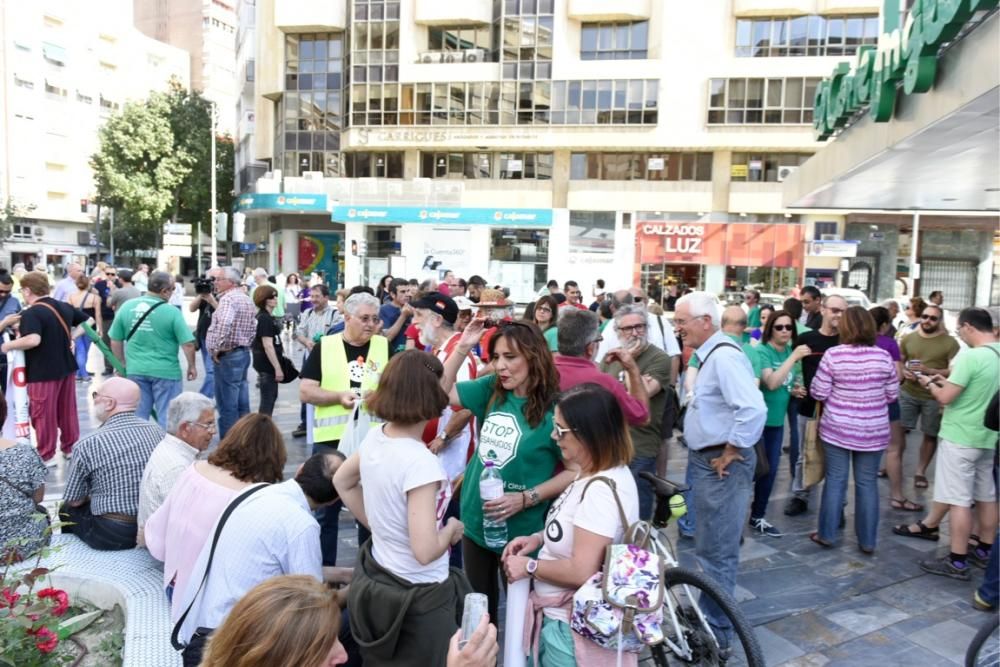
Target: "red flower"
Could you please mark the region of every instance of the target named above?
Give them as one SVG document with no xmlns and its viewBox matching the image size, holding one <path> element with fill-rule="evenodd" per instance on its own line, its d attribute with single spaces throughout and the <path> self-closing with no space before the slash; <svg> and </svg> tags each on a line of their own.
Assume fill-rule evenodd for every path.
<svg viewBox="0 0 1000 667">
<path fill-rule="evenodd" d="M 12 608 L 16 605 L 21 596 L 11 588 L 4 588 L 0 593 L 2 596 L 7 607 Z"/>
<path fill-rule="evenodd" d="M 69 609 L 69 601 L 68 594 L 63 590 L 52 588 L 46 588 L 37 592 L 37 597 L 40 599 L 52 598 L 56 604 L 52 607 L 51 612 L 54 616 L 61 616 Z"/>
<path fill-rule="evenodd" d="M 31 633 L 35 635 L 37 649 L 42 653 L 49 653 L 53 651 L 58 644 L 58 636 L 45 626 L 44 626 Z"/>
</svg>

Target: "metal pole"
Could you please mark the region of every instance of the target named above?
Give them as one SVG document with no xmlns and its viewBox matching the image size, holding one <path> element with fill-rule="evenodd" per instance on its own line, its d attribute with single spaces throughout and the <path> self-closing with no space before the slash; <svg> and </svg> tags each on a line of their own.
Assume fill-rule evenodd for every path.
<svg viewBox="0 0 1000 667">
<path fill-rule="evenodd" d="M 216 195 L 216 104 L 212 101 L 211 110 L 210 155 L 211 185 L 211 215 L 210 219 L 211 231 L 211 254 L 212 266 L 217 266 L 217 262 Z"/>
<path fill-rule="evenodd" d="M 110 253 L 111 259 L 110 263 L 115 265 L 115 243 L 114 239 L 115 219 L 115 210 L 112 206 L 111 210 L 110 223 Z"/>
<path fill-rule="evenodd" d="M 911 296 L 916 296 L 916 282 L 919 278 L 919 268 L 917 263 L 918 241 L 920 218 L 920 213 L 917 211 L 913 213 L 913 224 L 911 240 L 909 263 L 909 271 Z"/>
<path fill-rule="evenodd" d="M 202 254 L 200 238 L 200 220 L 196 218 L 195 243 L 196 268 L 197 276 L 202 276 Z"/>
</svg>

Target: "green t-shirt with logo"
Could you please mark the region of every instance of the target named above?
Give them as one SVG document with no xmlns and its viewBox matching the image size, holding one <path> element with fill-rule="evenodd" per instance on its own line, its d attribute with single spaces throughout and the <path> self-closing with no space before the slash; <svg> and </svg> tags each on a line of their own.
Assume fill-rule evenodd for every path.
<svg viewBox="0 0 1000 667">
<path fill-rule="evenodd" d="M 964 387 L 960 395 L 951 403 L 945 407 L 939 433 L 939 437 L 959 446 L 972 448 L 993 449 L 997 446 L 997 433 L 985 427 L 984 418 L 986 409 L 1000 385 L 1000 344 L 993 343 L 988 345 L 964 350 L 955 358 L 952 370 L 946 381 Z"/>
<path fill-rule="evenodd" d="M 776 370 L 791 356 L 792 348 L 790 344 L 786 345 L 784 351 L 779 351 L 766 342 L 756 347 L 756 358 L 755 371 L 760 373 L 761 381 L 760 386 L 768 412 L 765 425 L 771 427 L 783 426 L 791 396 L 790 393 L 796 378 L 802 379 L 801 363 L 796 363 L 781 386 L 774 390 L 767 389 L 762 376 L 763 371 L 767 369 Z"/>
<path fill-rule="evenodd" d="M 483 510 L 479 490 L 479 481 L 486 460 L 493 460 L 504 481 L 505 492 L 519 492 L 536 486 L 552 478 L 557 465 L 561 459 L 561 451 L 552 439 L 554 407 L 547 412 L 539 425 L 533 428 L 528 424 L 523 413 L 528 399 L 516 397 L 509 391 L 503 401 L 489 405 L 496 380 L 495 374 L 469 381 L 457 383 L 456 387 L 462 406 L 473 413 L 479 425 L 477 449 L 467 466 L 461 491 L 460 508 L 466 536 L 480 546 L 486 548 L 483 532 Z M 508 540 L 538 532 L 543 527 L 548 501 L 518 513 L 507 519 Z"/>
<path fill-rule="evenodd" d="M 544 331 L 543 335 L 550 351 L 554 353 L 558 351 L 558 331 L 557 326 L 553 325 Z"/>
<path fill-rule="evenodd" d="M 170 380 L 182 380 L 182 375 L 178 355 L 179 346 L 194 341 L 194 336 L 184 320 L 181 310 L 167 303 L 158 307 L 145 318 L 130 340 L 125 343 L 126 371 L 130 375 L 141 375 Z M 142 296 L 125 302 L 116 315 L 109 331 L 111 340 L 124 341 L 140 318 L 152 307 L 164 301 L 158 297 Z"/>
</svg>

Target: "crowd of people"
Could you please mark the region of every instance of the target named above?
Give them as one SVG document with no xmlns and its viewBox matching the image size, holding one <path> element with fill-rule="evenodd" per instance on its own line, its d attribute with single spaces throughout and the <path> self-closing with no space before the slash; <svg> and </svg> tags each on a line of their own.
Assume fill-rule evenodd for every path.
<svg viewBox="0 0 1000 667">
<path fill-rule="evenodd" d="M 34 447 L 25 439 L 0 439 L 0 543 L 7 561 L 21 560 L 43 546 L 47 530 L 36 509 L 58 446 L 69 463 L 61 507 L 62 529 L 99 551 L 143 548 L 163 564 L 163 589 L 186 665 L 491 665 L 496 661 L 500 598 L 508 583 L 531 579 L 525 646 L 537 665 L 607 665 L 615 656 L 570 628 L 573 593 L 601 568 L 607 547 L 622 540 L 630 524 L 653 517 L 654 489 L 641 473 L 665 474 L 672 447 L 687 449 L 687 513 L 678 524 L 681 539 L 693 539 L 699 567 L 727 593 L 735 591 L 743 535 L 782 538 L 769 504 L 786 451 L 790 486 L 785 515 L 807 514 L 820 486 L 814 544 L 831 549 L 844 538 L 846 496 L 853 471 L 854 531 L 861 554 L 875 553 L 881 535 L 878 478 L 888 476 L 891 510 L 921 513 L 925 508 L 905 496 L 902 461 L 906 430 L 924 434 L 913 486 L 926 487 L 933 460 L 934 502 L 922 520 L 893 526 L 895 535 L 936 541 L 945 515 L 951 522 L 950 552 L 919 563 L 929 573 L 968 581 L 971 566 L 992 564 L 973 601 L 978 608 L 997 609 L 996 488 L 998 328 L 988 309 L 962 308 L 954 333 L 945 330 L 942 304 L 912 299 L 904 316 L 895 302 L 868 310 L 808 286 L 779 304 L 762 304 L 759 292 L 747 290 L 742 304 L 722 306 L 712 293 L 672 290 L 667 313 L 636 286 L 613 291 L 595 284 L 589 308 L 577 282 L 550 283 L 548 291 L 518 314 L 507 292 L 478 276 L 419 281 L 387 276 L 376 285 L 331 291 L 324 282 L 218 266 L 196 281 L 187 308 L 198 316 L 194 332 L 186 323 L 176 277 L 166 272 L 97 266 L 89 277 L 74 264 L 55 289 L 41 272 L 0 273 L 0 326 L 10 331 L 1 352 L 23 352 Z M 80 440 L 75 378 L 86 379 L 89 341 L 105 346 L 106 376 L 89 391 L 100 428 Z M 284 435 L 271 418 L 281 385 L 297 381 L 300 425 Z M 357 521 L 358 557 L 350 567 L 337 566 L 342 507 Z M 472 591 L 487 597 L 487 614 L 471 638 L 461 637 L 463 600 Z M 724 654 L 734 637 L 725 613 L 707 598 L 702 605 Z M 825 462 L 825 481 L 809 484 L 804 454 L 814 431 Z M 308 458 L 286 479 L 289 442 L 306 439 Z M 260 404 L 251 412 L 249 367 L 259 382 Z M 183 391 L 183 381 L 199 381 L 198 352 L 204 368 L 199 391 Z M 503 481 L 487 496 L 486 479 Z"/>
</svg>

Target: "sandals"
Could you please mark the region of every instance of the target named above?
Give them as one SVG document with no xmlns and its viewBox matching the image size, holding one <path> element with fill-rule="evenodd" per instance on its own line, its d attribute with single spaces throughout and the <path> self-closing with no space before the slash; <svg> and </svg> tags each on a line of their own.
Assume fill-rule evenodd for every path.
<svg viewBox="0 0 1000 667">
<path fill-rule="evenodd" d="M 911 501 L 904 497 L 900 499 L 890 498 L 890 504 L 892 509 L 900 511 L 918 512 L 924 510 L 924 506 Z"/>
<path fill-rule="evenodd" d="M 902 524 L 893 527 L 892 532 L 897 535 L 907 537 L 923 539 L 931 541 L 939 541 L 939 528 L 928 528 L 922 521 L 918 521 L 914 524 Z M 920 528 L 915 532 L 910 530 L 911 525 Z"/>
<path fill-rule="evenodd" d="M 814 532 L 809 535 L 809 539 L 816 544 L 822 547 L 827 548 L 831 548 L 835 545 L 819 537 L 819 532 Z"/>
<path fill-rule="evenodd" d="M 922 475 L 914 475 L 914 486 L 917 488 L 928 488 L 929 485 L 926 476 Z"/>
</svg>

